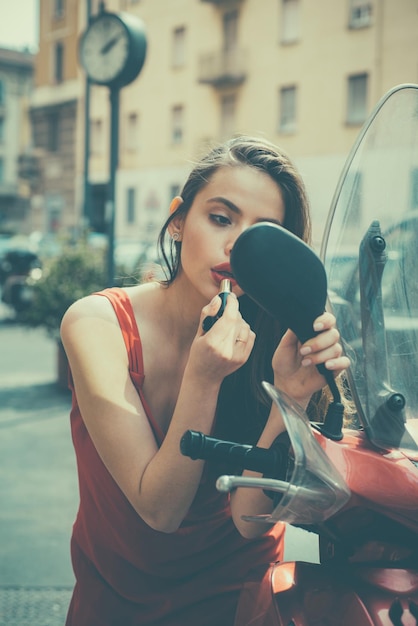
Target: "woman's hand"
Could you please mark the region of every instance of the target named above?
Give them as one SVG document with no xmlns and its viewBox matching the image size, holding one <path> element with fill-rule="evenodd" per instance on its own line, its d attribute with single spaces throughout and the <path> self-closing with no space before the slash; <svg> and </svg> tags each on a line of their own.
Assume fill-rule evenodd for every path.
<svg viewBox="0 0 418 626">
<path fill-rule="evenodd" d="M 312 395 L 324 386 L 325 380 L 318 370 L 316 365 L 323 363 L 327 369 L 333 372 L 336 377 L 350 365 L 349 359 L 342 355 L 342 347 L 339 342 L 340 336 L 335 326 L 336 322 L 335 318 L 330 312 L 325 312 L 314 321 L 313 330 L 320 333 L 301 345 L 296 336 L 290 329 L 286 332 L 273 356 L 272 364 L 274 372 L 274 384 L 304 407 L 306 407 Z"/>
<path fill-rule="evenodd" d="M 253 347 L 255 339 L 255 334 L 240 314 L 238 300 L 232 292 L 228 297 L 223 315 L 217 320 L 209 331 L 205 332 L 202 327 L 203 320 L 208 316 L 215 316 L 222 302 L 217 295 L 209 304 L 202 309 L 198 330 L 190 351 L 189 363 L 193 364 L 195 374 L 201 374 L 207 380 L 216 380 L 220 382 L 227 376 L 239 368 L 247 361 Z"/>
</svg>

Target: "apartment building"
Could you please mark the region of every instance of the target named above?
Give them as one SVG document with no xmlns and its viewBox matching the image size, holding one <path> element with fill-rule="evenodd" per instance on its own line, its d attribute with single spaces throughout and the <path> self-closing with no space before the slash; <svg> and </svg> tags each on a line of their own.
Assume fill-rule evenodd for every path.
<svg viewBox="0 0 418 626">
<path fill-rule="evenodd" d="M 315 242 L 319 240 L 341 169 L 367 115 L 386 91 L 399 83 L 418 83 L 418 0 L 106 0 L 105 9 L 111 12 L 125 11 L 139 17 L 145 25 L 148 47 L 145 64 L 137 79 L 121 90 L 119 123 L 120 141 L 116 193 L 116 238 L 152 242 L 167 213 L 170 199 L 178 192 L 194 160 L 210 146 L 231 135 L 240 133 L 261 135 L 286 149 L 302 172 L 312 204 Z M 109 89 L 92 85 L 88 92 L 88 108 L 85 101 L 86 89 L 85 76 L 77 60 L 77 41 L 86 26 L 85 3 L 74 0 L 41 0 L 41 24 L 40 53 L 37 60 L 35 102 L 32 117 L 39 130 L 41 117 L 59 107 L 63 136 L 74 138 L 66 147 L 72 151 L 71 164 L 63 146 L 49 145 L 43 140 L 46 180 L 44 210 L 48 216 L 60 213 L 60 228 L 77 228 L 85 214 L 84 194 L 88 191 L 94 229 L 106 231 L 106 190 L 109 177 Z M 88 160 L 85 153 L 84 127 L 88 118 Z M 100 10 L 98 0 L 88 3 L 93 16 Z M 61 53 L 65 62 L 62 76 L 56 75 Z M 53 115 L 49 120 L 50 140 L 55 136 Z M 49 216 L 44 222 L 46 229 L 52 224 Z M 86 164 L 89 184 L 86 188 Z"/>
<path fill-rule="evenodd" d="M 84 3 L 77 0 L 42 0 L 40 4 L 39 49 L 35 64 L 35 86 L 31 96 L 30 109 L 33 155 L 40 173 L 40 180 L 36 191 L 32 196 L 32 221 L 38 230 L 44 233 L 72 232 L 77 226 L 80 218 L 78 206 L 80 202 L 76 181 L 77 175 L 77 164 L 82 158 L 82 129 L 77 127 L 84 96 L 84 83 L 78 63 L 77 50 L 78 33 L 81 27 L 79 21 Z"/>
<path fill-rule="evenodd" d="M 29 97 L 32 89 L 34 60 L 33 55 L 29 52 L 0 48 L 0 232 L 15 232 L 23 221 L 28 218 L 30 206 L 30 182 L 34 173 L 29 162 L 25 160 L 25 156 L 30 146 L 30 129 L 28 121 L 28 109 Z"/>
</svg>

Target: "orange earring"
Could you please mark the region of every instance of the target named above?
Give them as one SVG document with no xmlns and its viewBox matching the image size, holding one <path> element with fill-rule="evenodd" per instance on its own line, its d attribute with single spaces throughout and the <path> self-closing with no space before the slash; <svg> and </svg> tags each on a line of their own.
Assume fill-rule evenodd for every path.
<svg viewBox="0 0 418 626">
<path fill-rule="evenodd" d="M 182 196 L 177 196 L 172 199 L 169 210 L 170 215 L 176 211 L 183 202 L 183 199 L 180 197 Z"/>
</svg>

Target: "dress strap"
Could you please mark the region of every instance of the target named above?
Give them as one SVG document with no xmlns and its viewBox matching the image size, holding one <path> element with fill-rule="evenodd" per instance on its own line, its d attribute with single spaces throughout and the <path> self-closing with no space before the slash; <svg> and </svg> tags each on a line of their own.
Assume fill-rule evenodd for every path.
<svg viewBox="0 0 418 626">
<path fill-rule="evenodd" d="M 164 438 L 164 434 L 162 430 L 155 420 L 147 403 L 143 393 L 143 384 L 145 376 L 144 370 L 142 344 L 131 301 L 125 289 L 113 287 L 93 294 L 106 297 L 112 305 L 119 323 L 126 348 L 128 356 L 129 368 L 130 375 L 140 397 L 150 424 L 157 442 L 160 446 Z"/>
<path fill-rule="evenodd" d="M 144 376 L 144 371 L 142 351 L 142 346 L 138 328 L 130 299 L 126 291 L 120 288 L 110 288 L 94 294 L 104 296 L 109 300 L 113 307 L 120 326 L 127 352 L 129 361 L 129 368 L 131 372 L 137 374 L 141 379 L 141 387 Z"/>
</svg>

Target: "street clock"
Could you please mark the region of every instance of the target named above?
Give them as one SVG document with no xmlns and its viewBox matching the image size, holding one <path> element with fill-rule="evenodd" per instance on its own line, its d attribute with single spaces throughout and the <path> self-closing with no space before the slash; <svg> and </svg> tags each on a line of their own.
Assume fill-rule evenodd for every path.
<svg viewBox="0 0 418 626">
<path fill-rule="evenodd" d="M 87 29 L 81 37 L 79 49 L 79 56 L 81 64 L 91 81 L 96 84 L 106 86 L 112 89 L 119 89 L 131 83 L 139 74 L 144 64 L 146 53 L 146 39 L 144 27 L 139 18 L 127 13 L 120 13 L 116 14 L 103 11 L 93 18 Z"/>
</svg>

